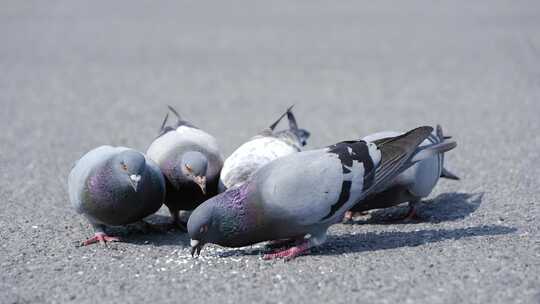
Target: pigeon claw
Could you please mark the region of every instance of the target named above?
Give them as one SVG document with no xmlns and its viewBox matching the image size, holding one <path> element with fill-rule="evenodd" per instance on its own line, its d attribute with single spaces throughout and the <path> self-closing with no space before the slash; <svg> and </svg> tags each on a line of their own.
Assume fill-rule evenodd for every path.
<svg viewBox="0 0 540 304">
<path fill-rule="evenodd" d="M 99 243 L 102 245 L 104 245 L 109 242 L 118 242 L 120 238 L 116 237 L 108 236 L 107 234 L 100 232 L 98 232 L 92 237 L 86 240 L 81 243 L 81 246 L 87 246 L 95 243 Z"/>
<path fill-rule="evenodd" d="M 298 256 L 299 256 L 308 252 L 310 248 L 309 244 L 306 242 L 302 243 L 302 244 L 288 248 L 288 249 L 274 251 L 273 253 L 265 254 L 263 257 L 264 260 L 280 259 L 281 258 L 287 261 L 291 260 Z"/>
<path fill-rule="evenodd" d="M 345 223 L 355 220 L 355 218 L 361 216 L 365 216 L 369 214 L 369 212 L 367 211 L 350 211 L 350 210 L 345 213 L 345 214 L 342 222 Z"/>
<path fill-rule="evenodd" d="M 344 216 L 343 221 L 344 223 L 348 222 L 352 220 L 354 215 L 353 211 L 347 211 Z"/>
</svg>

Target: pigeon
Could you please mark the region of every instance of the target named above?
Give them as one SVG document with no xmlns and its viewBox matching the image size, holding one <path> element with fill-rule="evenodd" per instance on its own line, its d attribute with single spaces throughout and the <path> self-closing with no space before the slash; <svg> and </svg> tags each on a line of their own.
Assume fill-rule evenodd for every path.
<svg viewBox="0 0 540 304">
<path fill-rule="evenodd" d="M 217 188 L 219 176 L 223 161 L 217 141 L 213 136 L 182 119 L 178 113 L 173 107 L 169 106 L 169 110 L 178 118 L 174 127 L 167 126 L 168 112 L 161 126 L 159 135 L 150 145 L 146 152 L 149 158 L 157 163 L 166 180 L 166 195 L 165 204 L 168 208 L 172 216 L 174 225 L 185 231 L 185 223 L 181 221 L 179 213 L 181 210 L 190 211 L 209 198 L 217 194 Z"/>
<path fill-rule="evenodd" d="M 425 126 L 410 131 L 402 135 L 382 141 L 376 144 L 360 140 L 346 141 L 321 149 L 300 152 L 279 158 L 256 171 L 248 181 L 238 187 L 234 187 L 208 200 L 194 210 L 188 222 L 188 232 L 191 239 L 191 254 L 199 256 L 205 243 L 212 243 L 227 247 L 241 247 L 266 241 L 279 242 L 295 241 L 294 245 L 288 249 L 281 248 L 264 256 L 265 259 L 283 258 L 289 260 L 325 242 L 327 230 L 330 226 L 341 221 L 345 212 L 357 203 L 361 204 L 362 199 L 386 186 L 388 182 L 415 163 L 447 149 L 446 145 L 430 145 L 418 151 L 417 147 L 432 133 L 433 127 Z"/>
<path fill-rule="evenodd" d="M 295 117 L 291 110 L 293 106 L 290 106 L 284 114 L 279 117 L 270 127 L 264 130 L 247 142 L 243 144 L 232 153 L 225 161 L 220 175 L 219 192 L 222 192 L 229 188 L 242 184 L 258 169 L 264 165 L 280 157 L 302 151 L 302 147 L 306 145 L 310 133 L 306 130 L 298 128 Z M 274 131 L 275 128 L 286 114 L 289 122 L 289 129 L 281 131 Z"/>
<path fill-rule="evenodd" d="M 355 214 L 374 209 L 386 208 L 407 202 L 409 203 L 409 209 L 404 219 L 408 221 L 416 218 L 416 207 L 423 197 L 427 197 L 431 192 L 437 183 L 440 177 L 446 178 L 454 180 L 460 180 L 457 176 L 444 167 L 444 153 L 440 153 L 429 158 L 422 160 L 400 174 L 386 188 L 379 192 L 371 195 L 360 204 L 355 206 L 345 214 L 345 220 L 349 220 L 353 218 Z M 436 131 L 432 134 L 420 144 L 419 149 L 432 144 L 449 143 L 450 137 L 445 137 L 441 125 L 436 125 Z M 398 136 L 404 133 L 390 131 L 386 131 L 369 135 L 363 138 L 363 140 L 376 143 L 387 138 Z"/>
<path fill-rule="evenodd" d="M 105 226 L 120 226 L 140 221 L 145 217 L 154 213 L 162 206 L 165 198 L 165 180 L 156 163 L 146 157 L 140 152 L 124 147 L 101 146 L 90 151 L 77 161 L 70 173 L 68 179 L 68 189 L 70 201 L 78 213 L 86 217 L 94 229 L 95 235 L 82 243 L 82 245 L 88 245 L 98 242 L 103 244 L 107 242 L 118 241 L 117 237 L 107 235 L 104 230 Z"/>
</svg>

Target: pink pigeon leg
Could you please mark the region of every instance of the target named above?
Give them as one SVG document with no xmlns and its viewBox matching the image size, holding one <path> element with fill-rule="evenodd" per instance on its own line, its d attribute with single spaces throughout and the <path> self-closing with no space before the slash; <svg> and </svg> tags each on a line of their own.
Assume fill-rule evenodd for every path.
<svg viewBox="0 0 540 304">
<path fill-rule="evenodd" d="M 290 248 L 286 249 L 277 250 L 271 253 L 263 255 L 263 259 L 268 260 L 282 258 L 288 261 L 292 259 L 309 251 L 309 249 L 313 247 L 318 246 L 324 243 L 326 239 L 326 231 L 322 231 L 322 232 L 316 235 L 311 235 L 308 239 L 303 239 Z"/>
<path fill-rule="evenodd" d="M 84 246 L 90 245 L 98 242 L 103 245 L 108 242 L 115 242 L 119 241 L 119 237 L 115 237 L 109 236 L 103 232 L 96 232 L 94 236 L 84 241 L 83 241 L 81 245 Z"/>
<path fill-rule="evenodd" d="M 343 221 L 343 222 L 347 222 L 352 220 L 354 215 L 355 214 L 351 211 L 347 211 L 344 216 Z"/>
<path fill-rule="evenodd" d="M 288 248 L 289 249 L 278 250 L 272 253 L 266 254 L 263 257 L 263 259 L 268 260 L 280 258 L 284 258 L 285 260 L 289 260 L 294 258 L 308 251 L 311 247 L 309 240 L 305 240 L 307 241 L 303 241 L 301 244 Z"/>
<path fill-rule="evenodd" d="M 355 217 L 360 216 L 365 216 L 369 214 L 369 212 L 367 211 L 347 211 L 344 216 L 343 221 L 345 223 L 350 221 L 354 219 Z"/>
</svg>

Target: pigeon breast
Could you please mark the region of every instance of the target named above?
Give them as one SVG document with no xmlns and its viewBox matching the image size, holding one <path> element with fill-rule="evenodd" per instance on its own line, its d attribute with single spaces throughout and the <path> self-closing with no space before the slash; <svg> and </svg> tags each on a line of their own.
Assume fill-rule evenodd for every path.
<svg viewBox="0 0 540 304">
<path fill-rule="evenodd" d="M 157 211 L 162 205 L 165 194 L 165 181 L 156 164 L 146 158 L 146 166 L 139 182 L 138 191 L 134 190 L 128 179 L 128 175 L 115 169 L 111 161 L 117 154 L 129 148 L 102 146 L 91 151 L 80 159 L 70 173 L 68 180 L 69 195 L 72 203 L 78 213 L 82 213 L 92 224 L 121 225 L 128 224 L 141 219 Z"/>
</svg>

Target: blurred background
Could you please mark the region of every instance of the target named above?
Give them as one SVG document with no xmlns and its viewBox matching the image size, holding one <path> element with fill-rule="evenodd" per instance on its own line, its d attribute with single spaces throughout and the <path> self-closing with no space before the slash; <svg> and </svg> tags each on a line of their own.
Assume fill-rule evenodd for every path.
<svg viewBox="0 0 540 304">
<path fill-rule="evenodd" d="M 540 2 L 534 1 L 133 1 L 0 1 L 0 169 L 1 186 L 0 239 L 4 244 L 0 258 L 2 265 L 0 302 L 131 301 L 155 299 L 166 302 L 186 295 L 193 300 L 220 299 L 214 290 L 236 294 L 228 300 L 309 301 L 343 302 L 361 296 L 372 303 L 405 300 L 416 302 L 504 302 L 531 299 L 540 291 L 538 253 L 537 198 L 539 167 L 540 27 Z M 65 181 L 72 163 L 88 150 L 102 144 L 123 145 L 144 151 L 158 132 L 168 104 L 175 106 L 184 118 L 219 138 L 225 156 L 272 122 L 292 103 L 300 126 L 312 132 L 308 147 L 318 147 L 384 130 L 406 130 L 420 125 L 440 123 L 460 146 L 447 156 L 448 167 L 462 177 L 462 183 L 443 182 L 435 192 L 484 193 L 482 205 L 469 217 L 437 225 L 437 229 L 460 229 L 476 225 L 503 224 L 529 236 L 488 237 L 481 247 L 474 240 L 457 242 L 461 249 L 449 253 L 441 243 L 428 245 L 441 250 L 437 255 L 421 246 L 406 249 L 407 260 L 417 270 L 401 272 L 392 267 L 405 253 L 383 250 L 299 259 L 299 265 L 252 268 L 250 284 L 231 274 L 237 267 L 216 267 L 228 276 L 201 276 L 198 267 L 189 276 L 159 275 L 138 282 L 130 271 L 124 272 L 110 256 L 141 257 L 129 267 L 146 274 L 146 263 L 176 248 L 174 242 L 151 248 L 126 243 L 116 246 L 118 252 L 72 246 L 90 232 L 84 220 L 76 217 L 67 200 Z M 437 277 L 422 272 L 426 259 L 443 268 Z M 376 226 L 336 228 L 335 232 L 395 229 Z M 323 286 L 315 274 L 322 272 L 308 264 L 327 267 Z M 486 262 L 483 258 L 493 251 L 508 259 Z M 266 287 L 264 278 L 271 274 L 282 278 Z M 420 229 L 424 224 L 397 227 L 402 231 Z M 289 281 L 288 270 L 306 278 Z M 479 257 L 473 262 L 456 257 Z M 407 235 L 415 245 L 418 235 Z M 382 296 L 385 286 L 394 292 Z M 204 282 L 191 289 L 189 282 Z"/>
<path fill-rule="evenodd" d="M 451 132 L 457 125 L 470 127 L 469 132 L 481 132 L 474 124 L 481 120 L 496 119 L 501 124 L 512 123 L 512 118 L 526 113 L 523 108 L 534 104 L 538 96 L 538 62 L 540 39 L 537 1 L 412 1 L 407 3 L 356 1 L 235 1 L 231 2 L 185 1 L 52 1 L 45 3 L 37 1 L 2 1 L 0 16 L 2 41 L 0 52 L 2 74 L 0 80 L 3 118 L 12 121 L 10 134 L 28 131 L 52 133 L 58 136 L 49 144 L 73 145 L 82 143 L 76 135 L 88 127 L 95 131 L 85 135 L 86 149 L 103 142 L 128 144 L 143 149 L 156 133 L 168 104 L 176 106 L 185 117 L 197 125 L 224 139 L 222 144 L 227 152 L 268 124 L 290 104 L 295 104 L 301 124 L 313 130 L 312 144 L 317 146 L 383 129 L 403 129 L 426 123 L 442 123 Z"/>
</svg>

